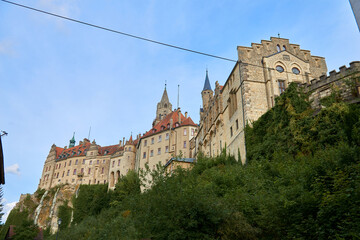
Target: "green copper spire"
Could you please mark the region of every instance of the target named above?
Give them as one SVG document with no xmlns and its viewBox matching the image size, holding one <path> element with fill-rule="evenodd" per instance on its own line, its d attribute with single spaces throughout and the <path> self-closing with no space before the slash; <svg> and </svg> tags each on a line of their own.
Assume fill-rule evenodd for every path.
<svg viewBox="0 0 360 240">
<path fill-rule="evenodd" d="M 76 143 L 75 138 L 75 131 L 72 138 L 70 141 L 69 148 L 76 146 L 75 145 L 75 141 Z"/>
</svg>

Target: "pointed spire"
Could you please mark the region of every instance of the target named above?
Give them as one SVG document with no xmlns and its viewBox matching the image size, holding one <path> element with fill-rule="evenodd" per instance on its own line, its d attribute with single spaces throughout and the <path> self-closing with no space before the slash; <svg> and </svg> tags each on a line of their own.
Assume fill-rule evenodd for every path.
<svg viewBox="0 0 360 240">
<path fill-rule="evenodd" d="M 208 75 L 208 71 L 206 68 L 206 74 L 204 86 L 203 91 L 207 90 L 211 90 L 212 91 Z"/>
<path fill-rule="evenodd" d="M 165 83 L 165 87 L 161 100 L 161 102 L 165 103 L 163 102 L 169 102 L 169 100 L 166 88 L 166 84 Z"/>
<path fill-rule="evenodd" d="M 72 139 L 70 140 L 69 147 L 70 148 L 75 146 L 75 141 L 76 143 L 75 138 L 75 133 L 74 131 Z"/>
</svg>

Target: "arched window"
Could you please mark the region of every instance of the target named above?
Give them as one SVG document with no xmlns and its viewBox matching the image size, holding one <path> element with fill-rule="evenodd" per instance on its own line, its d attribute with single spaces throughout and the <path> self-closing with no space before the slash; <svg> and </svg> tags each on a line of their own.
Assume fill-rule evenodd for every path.
<svg viewBox="0 0 360 240">
<path fill-rule="evenodd" d="M 300 70 L 298 68 L 294 67 L 293 66 L 292 71 L 293 73 L 297 75 L 300 74 Z"/>
<path fill-rule="evenodd" d="M 278 65 L 277 67 L 276 65 L 276 70 L 280 73 L 284 72 L 284 68 L 282 66 Z"/>
<path fill-rule="evenodd" d="M 165 102 L 164 107 L 167 108 L 167 104 Z"/>
<path fill-rule="evenodd" d="M 280 52 L 281 51 L 280 46 L 281 45 L 277 45 L 277 52 Z"/>
<path fill-rule="evenodd" d="M 287 50 L 286 49 L 285 45 L 283 45 L 283 51 Z"/>
</svg>

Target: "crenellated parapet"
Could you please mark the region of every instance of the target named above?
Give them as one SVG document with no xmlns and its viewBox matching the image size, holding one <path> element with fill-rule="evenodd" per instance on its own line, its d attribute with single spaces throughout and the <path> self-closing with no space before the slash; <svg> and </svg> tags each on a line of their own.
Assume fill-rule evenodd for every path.
<svg viewBox="0 0 360 240">
<path fill-rule="evenodd" d="M 349 67 L 341 66 L 338 71 L 332 70 L 334 71 L 329 72 L 329 75 L 321 75 L 319 79 L 314 79 L 310 81 L 310 84 L 302 84 L 301 86 L 305 88 L 306 92 L 311 92 L 310 99 L 313 100 L 312 106 L 316 108 L 321 107 L 320 100 L 325 97 L 329 96 L 334 89 L 340 93 L 342 99 L 346 101 L 351 103 L 360 102 L 360 61 L 355 61 L 350 63 Z"/>
</svg>

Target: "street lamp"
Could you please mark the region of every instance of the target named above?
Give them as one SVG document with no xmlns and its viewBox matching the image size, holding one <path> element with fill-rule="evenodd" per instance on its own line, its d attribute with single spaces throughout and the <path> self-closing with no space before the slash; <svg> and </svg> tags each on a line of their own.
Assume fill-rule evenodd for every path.
<svg viewBox="0 0 360 240">
<path fill-rule="evenodd" d="M 60 230 L 60 226 L 62 221 L 61 218 L 58 218 L 58 222 L 57 220 L 58 225 L 58 229 L 56 237 L 56 240 L 58 239 L 58 233 Z"/>
</svg>

